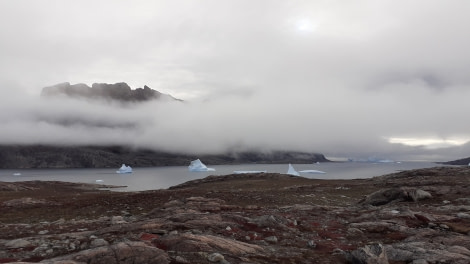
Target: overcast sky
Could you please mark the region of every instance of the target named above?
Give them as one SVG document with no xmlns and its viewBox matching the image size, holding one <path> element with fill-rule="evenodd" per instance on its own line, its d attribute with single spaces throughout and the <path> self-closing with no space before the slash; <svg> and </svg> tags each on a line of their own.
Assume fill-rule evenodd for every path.
<svg viewBox="0 0 470 264">
<path fill-rule="evenodd" d="M 228 149 L 262 148 L 320 152 L 330 157 L 362 157 L 375 156 L 393 159 L 413 159 L 446 160 L 470 156 L 470 126 L 467 116 L 470 111 L 470 2 L 465 0 L 427 0 L 399 1 L 395 0 L 333 1 L 218 0 L 210 1 L 125 1 L 1 0 L 0 9 L 0 143 L 115 144 L 120 142 L 166 150 L 198 152 L 218 152 Z M 42 88 L 62 82 L 93 84 L 126 82 L 133 88 L 148 86 L 186 101 L 186 103 L 151 103 L 135 106 L 106 105 L 77 100 L 45 100 L 39 96 Z M 74 120 L 74 124 L 59 122 L 66 119 Z"/>
</svg>

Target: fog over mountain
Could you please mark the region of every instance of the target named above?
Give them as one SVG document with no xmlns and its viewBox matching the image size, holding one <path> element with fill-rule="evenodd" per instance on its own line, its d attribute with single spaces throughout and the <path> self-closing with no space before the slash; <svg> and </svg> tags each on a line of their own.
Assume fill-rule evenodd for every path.
<svg viewBox="0 0 470 264">
<path fill-rule="evenodd" d="M 3 144 L 90 145 L 120 145 L 164 151 L 188 153 L 222 153 L 228 150 L 234 151 L 257 150 L 294 150 L 310 152 L 319 152 L 334 156 L 353 157 L 383 156 L 395 158 L 399 155 L 409 155 L 414 158 L 440 158 L 439 154 L 448 155 L 449 148 L 428 150 L 421 147 L 408 147 L 398 144 L 390 144 L 383 138 L 374 138 L 373 135 L 388 124 L 392 116 L 374 117 L 374 113 L 355 112 L 353 107 L 349 116 L 342 117 L 323 111 L 321 106 L 299 97 L 297 106 L 293 107 L 294 101 L 288 103 L 268 98 L 255 100 L 251 97 L 231 99 L 221 98 L 216 100 L 187 102 L 160 100 L 124 104 L 116 100 L 103 101 L 65 96 L 52 97 L 26 96 L 13 98 L 11 104 L 2 104 L 1 118 L 3 123 L 1 140 Z M 286 91 L 285 100 L 295 100 Z M 371 122 L 370 118 L 374 118 L 374 126 L 364 129 Z M 349 125 L 346 132 L 343 127 Z"/>
<path fill-rule="evenodd" d="M 408 2 L 364 0 L 347 3 L 331 1 L 143 1 L 79 1 L 75 2 L 6 0 L 0 2 L 0 23 L 9 27 L 1 27 L 0 58 L 0 144 L 88 144 L 98 145 L 121 144 L 169 151 L 214 153 L 231 149 L 268 149 L 319 152 L 329 157 L 379 157 L 398 160 L 409 159 L 448 160 L 470 156 L 470 128 L 467 121 L 470 93 L 470 53 L 466 52 L 470 43 L 470 3 L 456 0 L 443 1 L 423 0 Z M 150 101 L 126 104 L 112 101 L 104 103 L 80 98 L 40 97 L 41 88 L 63 82 L 72 84 L 115 83 L 125 82 L 133 89 L 146 86 L 185 101 Z"/>
<path fill-rule="evenodd" d="M 131 89 L 128 84 L 124 82 L 112 84 L 100 83 L 94 83 L 90 88 L 88 85 L 80 83 L 78 84 L 71 84 L 67 82 L 42 88 L 41 96 L 48 97 L 63 96 L 79 99 L 110 101 L 112 100 L 124 103 L 128 102 L 133 103 L 153 100 L 168 101 L 176 100 L 181 101 L 181 100 L 175 98 L 170 95 L 164 94 L 154 90 L 147 86 L 143 88 Z"/>
</svg>

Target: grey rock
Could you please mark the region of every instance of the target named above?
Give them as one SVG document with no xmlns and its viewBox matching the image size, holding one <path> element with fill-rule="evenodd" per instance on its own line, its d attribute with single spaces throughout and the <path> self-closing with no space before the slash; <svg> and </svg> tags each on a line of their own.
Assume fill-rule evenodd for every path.
<svg viewBox="0 0 470 264">
<path fill-rule="evenodd" d="M 413 260 L 414 256 L 418 254 L 418 252 L 422 253 L 426 251 L 425 250 L 421 248 L 418 247 L 410 249 L 410 248 L 402 246 L 400 248 L 389 245 L 387 246 L 386 247 L 387 255 L 391 260 L 409 262 Z"/>
<path fill-rule="evenodd" d="M 221 252 L 225 252 L 236 255 L 252 254 L 263 251 L 262 247 L 230 239 L 211 235 L 197 235 L 186 233 L 177 235 L 161 237 L 155 240 L 156 243 L 171 251 L 186 252 L 212 252 L 216 251 Z"/>
<path fill-rule="evenodd" d="M 431 198 L 431 193 L 427 192 L 420 189 L 412 188 L 391 188 L 389 189 L 383 189 L 375 192 L 369 195 L 364 199 L 359 202 L 360 204 L 378 206 L 387 204 L 394 201 L 418 201 L 424 199 Z"/>
<path fill-rule="evenodd" d="M 122 224 L 127 223 L 122 216 L 115 216 L 111 217 L 111 224 Z"/>
<path fill-rule="evenodd" d="M 24 248 L 32 246 L 32 244 L 28 241 L 24 239 L 16 239 L 14 240 L 8 241 L 5 245 L 6 248 L 15 249 L 20 248 Z"/>
<path fill-rule="evenodd" d="M 470 204 L 470 198 L 459 198 L 455 200 L 455 201 L 459 203 Z"/>
<path fill-rule="evenodd" d="M 307 243 L 307 246 L 311 248 L 316 248 L 317 246 L 317 245 L 313 240 L 309 240 Z"/>
<path fill-rule="evenodd" d="M 222 254 L 218 253 L 213 253 L 209 255 L 208 255 L 207 259 L 211 262 L 220 262 L 226 259 L 224 257 Z"/>
<path fill-rule="evenodd" d="M 91 241 L 90 246 L 92 248 L 100 247 L 109 245 L 109 244 L 106 240 L 99 238 L 100 239 L 95 239 Z"/>
<path fill-rule="evenodd" d="M 26 207 L 34 205 L 44 205 L 48 204 L 53 205 L 58 205 L 58 203 L 56 203 L 44 200 L 45 199 L 36 199 L 29 197 L 24 197 L 22 198 L 10 200 L 3 202 L 4 207 L 5 206 L 12 207 Z"/>
<path fill-rule="evenodd" d="M 274 244 L 278 242 L 278 238 L 275 236 L 271 236 L 267 237 L 264 239 L 266 242 Z"/>
<path fill-rule="evenodd" d="M 381 244 L 373 244 L 371 245 L 367 245 L 362 248 L 352 251 L 348 257 L 349 259 L 352 263 L 365 264 L 389 264 L 389 263 L 385 249 L 383 245 Z"/>
<path fill-rule="evenodd" d="M 416 201 L 432 198 L 432 196 L 430 193 L 420 189 L 408 188 L 406 188 L 405 191 L 406 191 L 409 198 L 416 202 Z"/>
<path fill-rule="evenodd" d="M 132 264 L 137 263 L 160 264 L 169 264 L 170 262 L 168 255 L 163 251 L 152 246 L 149 246 L 142 242 L 122 242 L 113 245 L 95 248 L 78 252 L 74 254 L 63 256 L 45 261 L 42 263 L 53 264 L 58 264 L 58 261 L 75 261 L 79 263 L 96 263 L 119 264 Z"/>
<path fill-rule="evenodd" d="M 177 256 L 173 259 L 175 259 L 176 263 L 186 264 L 190 264 L 191 262 L 184 258 L 185 257 L 179 256 Z"/>
<path fill-rule="evenodd" d="M 455 243 L 458 242 L 450 240 L 448 241 L 441 241 L 444 243 L 414 242 L 399 243 L 385 246 L 389 260 L 398 261 L 409 263 L 414 263 L 414 261 L 418 261 L 425 260 L 430 263 L 470 263 L 470 250 L 464 247 L 455 245 L 453 246 L 446 246 L 446 244 Z M 461 243 L 460 239 L 457 237 L 453 238 Z"/>
<path fill-rule="evenodd" d="M 449 229 L 449 226 L 445 224 L 440 224 L 439 227 L 443 229 Z"/>
<path fill-rule="evenodd" d="M 465 219 L 470 219 L 470 214 L 466 213 L 464 213 L 460 212 L 462 213 L 457 213 L 457 217 Z"/>
</svg>

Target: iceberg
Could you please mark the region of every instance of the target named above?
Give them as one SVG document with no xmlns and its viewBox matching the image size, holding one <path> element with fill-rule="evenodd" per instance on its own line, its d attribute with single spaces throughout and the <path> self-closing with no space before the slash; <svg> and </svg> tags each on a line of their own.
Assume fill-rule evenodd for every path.
<svg viewBox="0 0 470 264">
<path fill-rule="evenodd" d="M 287 174 L 296 176 L 300 176 L 299 172 L 296 171 L 290 163 L 288 169 Z"/>
<path fill-rule="evenodd" d="M 360 159 L 348 158 L 348 161 L 351 162 L 361 162 L 378 163 L 395 163 L 395 161 L 394 160 L 379 158 L 374 156 L 366 159 Z"/>
<path fill-rule="evenodd" d="M 265 173 L 268 171 L 264 170 L 242 170 L 240 171 L 235 171 L 232 173 L 237 174 L 241 174 L 256 173 Z"/>
<path fill-rule="evenodd" d="M 326 172 L 318 170 L 303 170 L 298 172 L 303 173 L 318 174 L 325 174 Z"/>
<path fill-rule="evenodd" d="M 212 171 L 215 171 L 215 169 L 211 168 L 209 168 L 198 159 L 197 160 L 193 160 L 188 167 L 189 171 L 194 172 Z"/>
<path fill-rule="evenodd" d="M 128 173 L 132 173 L 132 168 L 129 166 L 124 165 L 126 164 L 122 164 L 121 168 L 117 171 L 116 172 L 116 173 L 123 174 Z"/>
</svg>

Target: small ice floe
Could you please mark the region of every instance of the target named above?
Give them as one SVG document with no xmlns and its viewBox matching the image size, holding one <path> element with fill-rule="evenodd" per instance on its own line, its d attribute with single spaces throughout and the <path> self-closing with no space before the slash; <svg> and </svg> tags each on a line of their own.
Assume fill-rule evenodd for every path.
<svg viewBox="0 0 470 264">
<path fill-rule="evenodd" d="M 14 176 L 21 176 L 23 174 L 19 173 L 13 173 Z"/>
<path fill-rule="evenodd" d="M 268 171 L 264 170 L 238 170 L 240 171 L 235 171 L 232 173 L 237 174 L 242 174 L 257 173 L 265 173 Z"/>
<path fill-rule="evenodd" d="M 287 174 L 296 176 L 300 176 L 299 171 L 298 173 L 290 163 L 288 169 Z"/>
<path fill-rule="evenodd" d="M 132 168 L 129 166 L 124 165 L 126 164 L 122 164 L 121 168 L 117 171 L 115 172 L 119 174 L 132 173 Z"/>
<path fill-rule="evenodd" d="M 213 168 L 209 168 L 198 159 L 197 160 L 193 160 L 188 167 L 189 171 L 194 172 L 215 171 L 215 169 Z"/>
<path fill-rule="evenodd" d="M 401 213 L 397 210 L 391 210 L 390 212 L 393 214 L 396 214 Z"/>
<path fill-rule="evenodd" d="M 100 183 L 105 181 L 99 179 L 94 182 L 100 182 Z"/>
<path fill-rule="evenodd" d="M 298 172 L 303 173 L 318 174 L 325 174 L 326 172 L 318 170 L 302 170 Z"/>
</svg>

